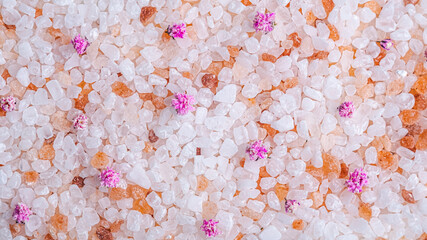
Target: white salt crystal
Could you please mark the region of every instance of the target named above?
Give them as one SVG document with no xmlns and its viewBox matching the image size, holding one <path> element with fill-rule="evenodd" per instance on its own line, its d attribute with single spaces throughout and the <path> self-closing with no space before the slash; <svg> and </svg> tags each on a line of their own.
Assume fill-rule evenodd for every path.
<svg viewBox="0 0 427 240">
<path fill-rule="evenodd" d="M 132 169 L 126 176 L 127 179 L 133 182 L 146 189 L 149 189 L 151 186 L 151 182 L 141 164 L 136 164 Z"/>
<path fill-rule="evenodd" d="M 260 45 L 257 39 L 253 37 L 249 37 L 251 38 L 246 39 L 244 43 L 245 43 L 246 48 L 249 53 L 255 53 L 260 50 Z"/>
<path fill-rule="evenodd" d="M 267 200 L 269 207 L 278 211 L 282 210 L 281 209 L 280 202 L 275 192 L 274 191 L 270 191 L 267 195 Z"/>
<path fill-rule="evenodd" d="M 25 87 L 26 87 L 30 84 L 29 73 L 27 68 L 25 67 L 23 67 L 19 69 L 16 75 L 17 80 Z"/>
<path fill-rule="evenodd" d="M 249 200 L 247 206 L 250 209 L 255 210 L 253 211 L 261 213 L 265 207 L 265 204 L 263 202 L 255 200 Z"/>
<path fill-rule="evenodd" d="M 134 79 L 135 75 L 135 68 L 134 63 L 127 58 L 121 62 L 119 66 L 119 68 L 121 72 L 127 81 L 131 81 Z"/>
<path fill-rule="evenodd" d="M 119 60 L 120 56 L 120 50 L 115 46 L 111 44 L 106 44 L 102 43 L 99 47 L 102 52 L 109 58 L 111 59 L 109 60 L 115 61 Z"/>
<path fill-rule="evenodd" d="M 359 13 L 360 21 L 364 23 L 368 23 L 372 21 L 376 16 L 375 13 L 369 8 L 365 7 L 361 9 L 360 9 Z"/>
<path fill-rule="evenodd" d="M 368 147 L 370 148 L 366 149 L 365 154 L 365 159 L 368 164 L 371 164 L 376 162 L 377 158 L 377 152 L 375 147 Z"/>
<path fill-rule="evenodd" d="M 129 231 L 135 232 L 139 232 L 142 221 L 143 216 L 142 215 L 139 211 L 131 210 L 128 215 L 127 218 L 127 224 L 126 226 Z"/>
<path fill-rule="evenodd" d="M 224 87 L 214 96 L 213 100 L 215 101 L 227 103 L 234 103 L 236 98 L 237 86 L 233 84 L 229 84 Z"/>
<path fill-rule="evenodd" d="M 288 131 L 294 128 L 294 122 L 291 116 L 287 115 L 285 115 L 285 116 L 276 121 L 271 124 L 271 127 L 279 131 L 279 132 L 283 132 Z"/>
<path fill-rule="evenodd" d="M 273 225 L 269 225 L 271 226 L 266 227 L 259 235 L 260 240 L 278 240 L 282 239 L 282 235 L 278 229 Z"/>
<path fill-rule="evenodd" d="M 42 223 L 41 218 L 39 216 L 35 215 L 31 215 L 30 217 L 29 215 L 29 220 L 25 223 L 25 227 L 29 232 L 33 232 L 41 227 Z"/>
<path fill-rule="evenodd" d="M 33 54 L 34 54 L 31 46 L 28 41 L 23 41 L 18 44 L 18 49 L 19 55 L 25 58 L 29 58 L 33 56 Z"/>
<path fill-rule="evenodd" d="M 332 211 L 335 210 L 339 211 L 343 206 L 343 205 L 340 199 L 334 194 L 328 194 L 326 197 L 325 204 L 328 209 L 328 210 Z"/>
<path fill-rule="evenodd" d="M 327 134 L 333 131 L 336 127 L 337 123 L 337 119 L 331 114 L 327 113 L 324 117 L 321 125 L 321 129 L 322 133 L 326 135 Z"/>
<path fill-rule="evenodd" d="M 407 41 L 411 39 L 411 37 L 410 33 L 406 30 L 402 29 L 398 29 L 390 34 L 390 38 L 396 41 Z"/>
<path fill-rule="evenodd" d="M 298 176 L 302 174 L 305 170 L 306 165 L 304 161 L 300 160 L 294 160 L 296 161 L 291 161 L 291 162 L 287 164 L 286 169 L 291 176 Z"/>
<path fill-rule="evenodd" d="M 46 86 L 47 88 L 52 97 L 55 101 L 61 99 L 63 96 L 64 98 L 64 92 L 61 86 L 57 80 L 52 80 L 48 82 L 47 81 Z"/>
<path fill-rule="evenodd" d="M 198 196 L 193 195 L 189 197 L 187 203 L 187 207 L 190 211 L 197 212 L 202 212 L 202 210 L 203 198 L 202 198 Z"/>
<path fill-rule="evenodd" d="M 161 50 L 154 46 L 148 46 L 141 50 L 141 55 L 149 62 L 153 62 L 159 59 L 163 54 L 163 52 Z"/>
<path fill-rule="evenodd" d="M 25 123 L 25 124 L 29 125 L 33 125 L 37 122 L 39 114 L 38 113 L 36 108 L 32 106 L 28 108 L 23 111 L 22 119 Z"/>
<path fill-rule="evenodd" d="M 294 96 L 290 94 L 284 94 L 279 98 L 281 105 L 285 111 L 289 114 L 298 108 L 296 100 Z"/>
<path fill-rule="evenodd" d="M 228 139 L 225 139 L 219 151 L 220 155 L 226 157 L 230 158 L 236 154 L 238 150 L 238 149 L 236 145 L 231 139 L 227 138 Z"/>
<path fill-rule="evenodd" d="M 257 85 L 249 83 L 244 86 L 242 90 L 242 95 L 246 97 L 247 98 L 254 98 L 260 91 Z"/>
</svg>

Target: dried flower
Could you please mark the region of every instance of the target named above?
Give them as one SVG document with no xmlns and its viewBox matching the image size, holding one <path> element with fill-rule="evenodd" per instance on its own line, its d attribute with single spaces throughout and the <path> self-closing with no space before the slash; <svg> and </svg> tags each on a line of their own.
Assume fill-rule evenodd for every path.
<svg viewBox="0 0 427 240">
<path fill-rule="evenodd" d="M 88 118 L 83 114 L 81 114 L 77 116 L 73 121 L 73 125 L 74 129 L 82 130 L 86 128 L 87 128 L 88 122 Z"/>
<path fill-rule="evenodd" d="M 203 223 L 201 227 L 201 230 L 205 232 L 206 236 L 210 237 L 214 237 L 220 234 L 220 231 L 218 230 L 216 225 L 220 222 L 212 219 L 211 219 L 207 221 L 205 220 L 203 220 Z"/>
<path fill-rule="evenodd" d="M 363 170 L 362 168 L 358 169 L 355 169 L 355 171 L 349 175 L 349 180 L 346 181 L 346 184 L 348 188 L 348 190 L 354 193 L 358 193 L 362 192 L 362 189 L 363 187 L 368 185 L 368 179 L 367 175 Z"/>
<path fill-rule="evenodd" d="M 379 41 L 380 46 L 384 49 L 387 50 L 391 50 L 391 49 L 394 45 L 394 44 L 393 40 L 389 39 L 385 39 L 381 41 Z"/>
<path fill-rule="evenodd" d="M 343 102 L 339 107 L 338 106 L 339 114 L 341 117 L 346 117 L 351 118 L 353 115 L 354 110 L 354 106 L 352 102 Z"/>
<path fill-rule="evenodd" d="M 254 29 L 257 31 L 263 31 L 264 33 L 268 33 L 272 31 L 274 27 L 275 23 L 274 21 L 275 19 L 275 13 L 268 13 L 264 14 L 260 12 L 257 12 L 257 14 L 254 19 L 253 24 Z"/>
<path fill-rule="evenodd" d="M 193 96 L 181 93 L 177 93 L 176 95 L 175 93 L 175 99 L 172 100 L 172 105 L 176 110 L 179 115 L 184 115 L 188 113 L 189 111 L 193 111 L 196 109 L 191 105 L 195 104 L 195 100 Z"/>
<path fill-rule="evenodd" d="M 78 35 L 74 37 L 74 38 L 71 42 L 73 45 L 78 54 L 80 54 L 80 55 L 85 53 L 87 48 L 90 44 L 87 39 L 88 38 L 82 38 L 79 33 Z"/>
<path fill-rule="evenodd" d="M 4 111 L 9 112 L 10 112 L 16 109 L 16 101 L 14 97 L 13 96 L 9 96 L 7 97 L 2 97 L 0 101 L 1 107 Z"/>
<path fill-rule="evenodd" d="M 293 213 L 300 204 L 297 200 L 290 200 L 286 199 L 285 202 L 285 211 L 288 213 Z"/>
<path fill-rule="evenodd" d="M 183 23 L 179 24 L 175 24 L 171 27 L 172 26 L 168 26 L 166 33 L 172 37 L 173 39 L 178 38 L 184 38 L 184 35 L 186 31 L 186 25 Z"/>
<path fill-rule="evenodd" d="M 26 204 L 22 203 L 18 203 L 15 208 L 12 217 L 13 215 L 13 219 L 16 220 L 17 223 L 24 223 L 29 220 L 29 216 L 33 213 L 32 212 Z"/>
<path fill-rule="evenodd" d="M 261 140 L 258 140 L 254 142 L 248 147 L 246 151 L 249 155 L 249 159 L 255 161 L 261 158 L 261 159 L 265 159 L 267 156 L 268 149 L 267 148 L 263 143 Z"/>
<path fill-rule="evenodd" d="M 120 180 L 120 174 L 111 168 L 109 167 L 106 168 L 106 169 L 102 171 L 99 177 L 100 179 L 101 186 L 104 186 L 110 188 L 115 188 L 117 187 Z"/>
</svg>

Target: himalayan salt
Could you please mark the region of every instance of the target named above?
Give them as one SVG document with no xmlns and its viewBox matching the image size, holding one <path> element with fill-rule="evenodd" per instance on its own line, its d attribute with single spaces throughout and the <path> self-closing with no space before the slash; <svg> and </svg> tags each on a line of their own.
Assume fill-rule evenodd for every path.
<svg viewBox="0 0 427 240">
<path fill-rule="evenodd" d="M 326 59 L 329 55 L 329 52 L 325 51 L 318 51 L 314 53 L 313 54 L 313 55 L 307 58 L 310 62 L 310 60 L 314 60 L 317 59 L 322 60 Z"/>
<path fill-rule="evenodd" d="M 284 184 L 281 184 L 277 183 L 274 188 L 274 190 L 279 200 L 280 201 L 286 200 L 285 199 L 289 191 L 289 186 Z"/>
<path fill-rule="evenodd" d="M 366 2 L 363 6 L 368 8 L 374 13 L 378 16 L 380 13 L 382 9 L 382 8 L 377 1 L 373 0 Z"/>
<path fill-rule="evenodd" d="M 378 138 L 382 145 L 385 150 L 390 151 L 391 149 L 391 142 L 390 138 L 386 135 L 384 135 Z"/>
<path fill-rule="evenodd" d="M 68 132 L 70 129 L 73 123 L 66 119 L 66 113 L 61 111 L 56 111 L 51 117 L 51 123 L 53 128 L 59 131 L 66 132 Z"/>
<path fill-rule="evenodd" d="M 38 179 L 39 174 L 35 171 L 28 171 L 30 172 L 26 172 L 23 174 L 24 180 L 26 183 L 30 185 L 36 183 Z"/>
<path fill-rule="evenodd" d="M 406 5 L 411 4 L 415 5 L 420 1 L 418 0 L 404 0 L 404 4 Z"/>
<path fill-rule="evenodd" d="M 96 233 L 96 234 L 99 239 L 100 240 L 112 240 L 114 239 L 112 234 L 110 230 L 105 228 L 106 227 L 101 226 L 97 228 Z"/>
<path fill-rule="evenodd" d="M 325 11 L 328 17 L 329 14 L 333 9 L 335 5 L 333 1 L 334 0 L 322 0 L 322 3 Z"/>
<path fill-rule="evenodd" d="M 149 23 L 153 16 L 157 11 L 158 10 L 154 7 L 150 6 L 146 6 L 141 8 L 140 19 L 141 23 L 145 26 Z"/>
<path fill-rule="evenodd" d="M 401 194 L 404 200 L 409 203 L 414 204 L 415 202 L 412 192 L 408 191 L 404 189 L 402 189 Z"/>
<path fill-rule="evenodd" d="M 296 77 L 290 77 L 292 78 L 287 78 L 285 81 L 281 82 L 279 86 L 278 85 L 278 89 L 285 93 L 287 89 L 293 88 L 297 86 L 298 84 L 298 78 Z"/>
<path fill-rule="evenodd" d="M 197 191 L 206 191 L 204 190 L 208 187 L 209 183 L 209 180 L 205 177 L 201 175 L 197 176 Z"/>
<path fill-rule="evenodd" d="M 330 24 L 327 24 L 327 26 L 330 32 L 329 37 L 330 39 L 334 41 L 338 41 L 340 37 L 337 29 L 334 25 Z"/>
<path fill-rule="evenodd" d="M 10 226 L 10 230 L 12 234 L 13 237 L 15 237 L 20 233 L 21 229 L 21 224 L 17 224 L 19 223 L 11 225 Z"/>
<path fill-rule="evenodd" d="M 241 3 L 246 6 L 250 6 L 253 4 L 249 1 L 251 0 L 241 0 Z"/>
<path fill-rule="evenodd" d="M 80 177 L 81 176 L 77 176 L 73 178 L 72 183 L 73 184 L 77 185 L 80 189 L 81 188 L 85 185 L 84 182 L 84 178 Z"/>
<path fill-rule="evenodd" d="M 57 213 L 50 219 L 51 222 L 53 227 L 59 231 L 63 232 L 67 232 L 68 221 L 68 217 L 64 215 Z"/>
<path fill-rule="evenodd" d="M 423 233 L 417 240 L 427 240 L 427 233 Z"/>
<path fill-rule="evenodd" d="M 315 15 L 314 15 L 312 11 L 308 11 L 306 14 L 306 21 L 307 25 L 314 25 L 314 24 L 317 19 Z"/>
<path fill-rule="evenodd" d="M 108 165 L 109 161 L 108 155 L 106 153 L 102 152 L 97 152 L 92 158 L 90 164 L 91 162 L 92 167 L 97 168 L 104 168 Z"/>
<path fill-rule="evenodd" d="M 357 94 L 363 99 L 367 99 L 373 97 L 374 95 L 374 89 L 375 89 L 373 84 L 368 84 L 364 86 L 357 90 Z"/>
<path fill-rule="evenodd" d="M 277 61 L 277 58 L 272 55 L 265 53 L 263 53 L 262 56 L 262 60 L 265 61 L 266 61 L 274 63 Z"/>
<path fill-rule="evenodd" d="M 231 57 L 237 57 L 239 54 L 240 48 L 235 46 L 227 46 L 227 49 Z"/>
<path fill-rule="evenodd" d="M 244 207 L 240 209 L 242 215 L 252 219 L 252 220 L 257 221 L 262 218 L 262 214 L 254 211 L 254 210 L 248 208 L 248 207 Z"/>
<path fill-rule="evenodd" d="M 218 77 L 214 74 L 209 73 L 202 76 L 201 81 L 204 87 L 211 89 L 214 89 L 218 87 L 218 81 L 219 83 Z"/>
<path fill-rule="evenodd" d="M 421 134 L 422 130 L 421 126 L 417 124 L 412 124 L 414 125 L 408 125 L 404 126 L 408 131 L 408 135 L 412 135 L 413 136 Z"/>
<path fill-rule="evenodd" d="M 139 199 L 141 200 L 133 201 L 133 210 L 136 210 L 143 214 L 150 214 L 150 215 L 154 214 L 154 212 L 153 208 L 149 205 L 145 199 Z"/>
<path fill-rule="evenodd" d="M 387 90 L 386 95 L 389 96 L 394 96 L 400 93 L 403 89 L 405 85 L 403 80 L 402 79 L 398 79 L 393 81 L 387 85 Z"/>
<path fill-rule="evenodd" d="M 196 154 L 197 156 L 201 155 L 201 148 L 196 148 Z"/>
<path fill-rule="evenodd" d="M 221 71 L 223 67 L 223 63 L 221 62 L 216 61 L 212 62 L 206 70 L 208 72 L 217 76 L 218 76 Z"/>
<path fill-rule="evenodd" d="M 414 147 L 415 147 L 415 140 L 413 136 L 408 135 L 404 137 L 400 140 L 400 144 L 401 146 L 406 148 L 411 149 Z"/>
<path fill-rule="evenodd" d="M 417 110 L 422 111 L 426 109 L 427 107 L 427 97 L 423 95 L 419 94 L 418 93 L 415 97 L 415 103 L 413 107 L 414 110 Z"/>
<path fill-rule="evenodd" d="M 44 238 L 44 240 L 54 240 L 54 238 L 50 235 L 52 234 L 47 234 Z"/>
<path fill-rule="evenodd" d="M 308 173 L 319 180 L 322 180 L 324 175 L 323 169 L 321 168 L 317 168 L 311 165 L 307 165 L 306 168 L 306 172 Z"/>
<path fill-rule="evenodd" d="M 124 198 L 127 198 L 128 196 L 126 189 L 120 188 L 112 188 L 110 191 L 109 196 L 110 194 L 110 199 L 113 200 L 120 200 Z"/>
<path fill-rule="evenodd" d="M 124 222 L 124 220 L 118 220 L 116 221 L 110 225 L 110 231 L 114 233 L 119 231 L 121 226 Z"/>
<path fill-rule="evenodd" d="M 423 94 L 427 92 L 427 75 L 423 75 L 423 76 L 418 77 L 417 81 L 413 84 L 412 88 L 420 94 Z"/>
<path fill-rule="evenodd" d="M 416 149 L 419 150 L 427 150 L 427 129 L 424 129 L 423 131 L 418 138 L 416 145 Z"/>
<path fill-rule="evenodd" d="M 128 186 L 127 190 L 130 196 L 135 200 L 142 199 L 146 197 L 150 191 L 150 190 L 143 188 L 137 185 L 128 185 Z"/>
<path fill-rule="evenodd" d="M 309 196 L 309 200 L 310 198 L 313 202 L 313 203 L 312 207 L 316 209 L 318 209 L 321 205 L 322 207 L 323 201 L 324 203 L 324 198 L 323 194 L 318 191 L 314 192 L 311 192 Z"/>
<path fill-rule="evenodd" d="M 133 91 L 129 88 L 122 82 L 117 81 L 111 85 L 112 89 L 113 92 L 117 95 L 123 98 L 125 98 L 130 97 L 133 93 Z"/>
<path fill-rule="evenodd" d="M 330 178 L 336 178 L 340 175 L 341 171 L 341 166 L 338 160 L 333 156 L 326 153 L 323 153 L 322 155 L 323 163 L 323 167 L 322 167 L 324 174 Z"/>
<path fill-rule="evenodd" d="M 383 58 L 387 55 L 387 52 L 383 49 L 381 49 L 381 50 L 377 57 L 374 58 L 374 65 L 378 66 Z"/>
<path fill-rule="evenodd" d="M 301 46 L 301 40 L 303 40 L 299 37 L 298 33 L 295 32 L 293 33 L 288 36 L 288 40 L 291 40 L 293 43 L 293 47 L 297 48 Z"/>
<path fill-rule="evenodd" d="M 211 219 L 215 217 L 218 211 L 218 207 L 216 203 L 214 202 L 208 201 L 204 201 L 202 205 L 202 218 L 207 219 Z"/>
<path fill-rule="evenodd" d="M 413 110 L 412 109 L 408 110 L 403 110 L 399 115 L 400 118 L 403 124 L 410 125 L 412 125 L 416 123 L 420 118 L 420 114 L 417 110 Z"/>
<path fill-rule="evenodd" d="M 397 164 L 397 160 L 396 159 L 391 152 L 387 151 L 379 151 L 377 154 L 378 163 L 381 168 L 384 169 L 388 169 L 392 167 L 393 165 Z"/>
<path fill-rule="evenodd" d="M 53 160 L 55 157 L 55 151 L 52 145 L 44 145 L 39 151 L 39 158 L 43 160 Z"/>
<path fill-rule="evenodd" d="M 158 141 L 159 137 L 155 135 L 154 130 L 150 129 L 149 132 L 148 138 L 149 138 L 150 143 L 156 143 L 154 142 Z"/>
<path fill-rule="evenodd" d="M 365 203 L 361 203 L 358 210 L 359 210 L 359 216 L 369 222 L 372 216 L 372 210 L 369 206 L 369 205 Z"/>
<path fill-rule="evenodd" d="M 276 129 L 272 128 L 270 124 L 267 124 L 259 123 L 259 126 L 267 131 L 267 134 L 272 137 L 273 137 L 279 132 Z"/>
<path fill-rule="evenodd" d="M 305 224 L 303 220 L 301 219 L 298 219 L 294 220 L 292 224 L 292 228 L 296 230 L 303 230 L 305 226 Z"/>
<path fill-rule="evenodd" d="M 347 164 L 343 163 L 339 164 L 341 165 L 341 170 L 339 178 L 347 178 L 348 176 L 349 170 L 349 166 L 348 168 Z"/>
</svg>

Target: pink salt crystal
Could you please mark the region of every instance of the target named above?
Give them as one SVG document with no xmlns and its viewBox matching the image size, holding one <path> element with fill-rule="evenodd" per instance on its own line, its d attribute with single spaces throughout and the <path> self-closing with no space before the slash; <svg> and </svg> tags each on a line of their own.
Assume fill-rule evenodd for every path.
<svg viewBox="0 0 427 240">
<path fill-rule="evenodd" d="M 207 221 L 205 220 L 203 220 L 203 223 L 201 227 L 201 230 L 205 232 L 206 236 L 210 237 L 214 237 L 220 234 L 220 232 L 217 228 L 217 226 L 216 226 L 219 222 L 212 219 L 211 219 Z"/>
<path fill-rule="evenodd" d="M 4 111 L 9 112 L 10 112 L 16 109 L 16 101 L 14 97 L 13 96 L 9 96 L 7 97 L 2 97 L 0 101 L 1 107 Z"/>
<path fill-rule="evenodd" d="M 274 27 L 275 23 L 274 21 L 275 19 L 275 13 L 268 13 L 264 14 L 260 12 L 257 12 L 257 14 L 254 19 L 253 22 L 253 26 L 256 31 L 263 31 L 264 33 L 268 33 L 272 31 Z"/>
<path fill-rule="evenodd" d="M 15 208 L 12 217 L 13 215 L 13 219 L 16 220 L 17 223 L 24 223 L 29 220 L 29 216 L 33 213 L 32 212 L 25 203 L 18 203 Z"/>
<path fill-rule="evenodd" d="M 186 31 L 186 27 L 184 23 L 180 23 L 182 24 L 175 24 L 172 26 L 168 26 L 166 33 L 170 35 L 173 39 L 178 38 L 184 38 L 184 35 Z"/>
<path fill-rule="evenodd" d="M 288 213 L 293 213 L 300 204 L 297 200 L 290 200 L 286 199 L 285 204 L 285 211 Z"/>
<path fill-rule="evenodd" d="M 394 44 L 393 40 L 389 39 L 385 39 L 381 41 L 379 41 L 381 47 L 386 50 L 391 50 L 391 49 L 394 45 Z"/>
<path fill-rule="evenodd" d="M 78 54 L 80 54 L 80 55 L 85 53 L 87 48 L 90 44 L 87 39 L 88 38 L 82 38 L 79 33 L 78 35 L 73 38 L 71 42 L 73 45 Z"/>
<path fill-rule="evenodd" d="M 349 180 L 346 181 L 347 186 L 349 191 L 353 192 L 354 193 L 358 193 L 362 192 L 362 187 L 367 186 L 369 182 L 368 183 L 368 178 L 366 173 L 364 172 L 362 168 L 358 169 L 357 169 L 352 173 L 350 175 Z"/>
<path fill-rule="evenodd" d="M 354 110 L 354 106 L 352 102 L 343 102 L 339 107 L 338 106 L 339 114 L 341 117 L 346 117 L 351 118 L 353 115 Z"/>
<path fill-rule="evenodd" d="M 172 105 L 176 110 L 179 115 L 184 115 L 188 113 L 189 111 L 193 111 L 196 109 L 191 105 L 195 104 L 195 100 L 193 96 L 181 93 L 177 93 L 176 95 L 175 93 L 175 99 L 172 100 Z"/>
<path fill-rule="evenodd" d="M 267 152 L 268 152 L 267 148 L 263 143 L 261 140 L 258 140 L 254 142 L 247 148 L 246 152 L 249 154 L 249 159 L 255 161 L 259 159 L 265 159 L 267 156 Z"/>
<path fill-rule="evenodd" d="M 109 167 L 106 168 L 106 169 L 102 171 L 99 177 L 100 179 L 101 186 L 104 186 L 110 188 L 115 188 L 117 187 L 120 180 L 120 174 Z"/>
<path fill-rule="evenodd" d="M 88 118 L 83 114 L 78 115 L 75 119 L 74 118 L 73 125 L 74 129 L 82 130 L 86 128 L 87 128 L 88 122 Z"/>
</svg>

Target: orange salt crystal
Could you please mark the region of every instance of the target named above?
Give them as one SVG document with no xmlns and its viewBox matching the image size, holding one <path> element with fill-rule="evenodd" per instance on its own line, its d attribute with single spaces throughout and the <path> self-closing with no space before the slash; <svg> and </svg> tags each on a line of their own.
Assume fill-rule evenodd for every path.
<svg viewBox="0 0 427 240">
<path fill-rule="evenodd" d="M 384 136 L 379 137 L 379 139 L 381 142 L 385 150 L 390 151 L 391 149 L 391 143 L 390 138 L 386 135 L 382 135 Z"/>
<path fill-rule="evenodd" d="M 378 16 L 380 13 L 382 9 L 382 8 L 378 3 L 377 1 L 373 0 L 366 2 L 363 6 L 368 8 L 374 13 Z"/>
<path fill-rule="evenodd" d="M 207 88 L 212 89 L 218 87 L 218 83 L 219 81 L 216 75 L 214 74 L 209 73 L 204 75 L 203 76 L 201 79 L 202 85 Z"/>
<path fill-rule="evenodd" d="M 157 10 L 155 7 L 147 6 L 141 8 L 140 19 L 141 22 L 144 26 L 148 24 L 153 17 Z"/>
<path fill-rule="evenodd" d="M 141 200 L 134 201 L 133 204 L 133 209 L 138 211 L 142 213 L 143 214 L 150 214 L 150 215 L 154 214 L 154 211 L 152 207 L 151 209 L 151 205 L 150 207 L 145 199 L 139 199 Z"/>
<path fill-rule="evenodd" d="M 197 191 L 203 191 L 207 188 L 209 184 L 209 180 L 205 177 L 201 175 L 200 175 L 198 176 L 197 177 Z"/>
<path fill-rule="evenodd" d="M 121 226 L 124 222 L 124 220 L 119 220 L 115 221 L 115 222 L 111 224 L 110 229 L 110 231 L 114 233 L 119 231 Z"/>
<path fill-rule="evenodd" d="M 401 146 L 406 148 L 411 149 L 415 146 L 415 140 L 413 136 L 408 135 L 404 137 L 400 140 L 400 142 Z"/>
<path fill-rule="evenodd" d="M 316 209 L 318 209 L 323 204 L 324 200 L 323 194 L 317 191 L 315 192 L 310 193 L 309 198 L 312 199 L 313 203 L 312 207 Z"/>
<path fill-rule="evenodd" d="M 253 210 L 246 207 L 242 207 L 244 208 L 240 208 L 242 209 L 240 210 L 242 215 L 252 219 L 255 221 L 258 221 L 262 216 L 262 214 L 254 211 Z"/>
<path fill-rule="evenodd" d="M 36 9 L 35 14 L 35 18 L 39 17 L 39 16 L 43 15 L 42 10 L 43 9 L 36 8 L 35 11 Z"/>
<path fill-rule="evenodd" d="M 52 234 L 47 234 L 44 238 L 44 240 L 54 240 L 54 238 L 50 235 Z"/>
<path fill-rule="evenodd" d="M 97 168 L 104 168 L 108 165 L 109 161 L 108 155 L 106 153 L 102 152 L 97 152 L 92 158 L 90 164 L 91 162 L 92 167 Z"/>
<path fill-rule="evenodd" d="M 417 110 L 422 111 L 426 109 L 427 107 L 427 97 L 423 95 L 418 94 L 416 95 L 415 96 L 415 103 L 413 107 L 414 110 Z"/>
<path fill-rule="evenodd" d="M 129 88 L 122 82 L 120 82 L 116 81 L 116 82 L 112 84 L 112 91 L 117 95 L 123 98 L 126 98 L 132 95 L 133 93 L 133 91 Z"/>
<path fill-rule="evenodd" d="M 393 96 L 399 94 L 403 89 L 405 85 L 402 79 L 397 79 L 388 84 L 387 89 L 386 95 L 389 96 Z"/>
<path fill-rule="evenodd" d="M 204 201 L 202 205 L 202 217 L 205 219 L 211 219 L 215 218 L 216 215 L 218 211 L 218 208 L 216 203 L 209 201 Z"/>
<path fill-rule="evenodd" d="M 44 145 L 39 151 L 39 158 L 43 160 L 53 160 L 55 157 L 55 151 L 53 147 L 54 146 L 48 145 Z"/>
<path fill-rule="evenodd" d="M 404 189 L 402 189 L 401 194 L 404 200 L 407 202 L 412 204 L 415 203 L 415 202 L 412 192 L 408 191 Z"/>
<path fill-rule="evenodd" d="M 361 88 L 357 90 L 357 93 L 361 98 L 366 99 L 370 98 L 374 96 L 374 85 L 372 84 L 367 84 Z"/>
<path fill-rule="evenodd" d="M 214 61 L 216 62 L 212 62 L 209 66 L 205 71 L 209 73 L 214 74 L 216 76 L 218 76 L 223 67 L 223 63 L 218 61 Z"/>
<path fill-rule="evenodd" d="M 412 110 L 413 109 L 409 110 L 403 110 L 399 115 L 400 118 L 403 124 L 410 125 L 414 124 L 418 121 L 420 117 L 420 113 L 416 110 Z"/>
<path fill-rule="evenodd" d="M 262 60 L 265 61 L 266 61 L 274 63 L 277 61 L 277 58 L 272 55 L 265 53 L 263 53 L 262 56 Z"/>
<path fill-rule="evenodd" d="M 124 198 L 127 198 L 128 196 L 126 189 L 120 188 L 111 188 L 109 195 L 110 195 L 110 199 L 113 200 L 120 200 Z"/>
<path fill-rule="evenodd" d="M 379 151 L 377 155 L 378 163 L 380 167 L 384 169 L 388 169 L 392 167 L 398 161 L 395 161 L 395 156 L 394 158 L 393 154 L 388 151 Z"/>
<path fill-rule="evenodd" d="M 151 191 L 148 189 L 143 188 L 137 185 L 128 185 L 127 191 L 128 191 L 129 196 L 131 196 L 134 200 L 141 199 L 145 198 Z"/>
<path fill-rule="evenodd" d="M 227 49 L 231 57 L 237 57 L 239 54 L 240 48 L 239 48 L 235 46 L 227 46 Z"/>
<path fill-rule="evenodd" d="M 419 150 L 426 150 L 427 148 L 427 129 L 424 129 L 423 131 L 418 138 L 416 145 L 416 149 Z"/>
<path fill-rule="evenodd" d="M 293 87 L 297 86 L 298 82 L 298 78 L 296 77 L 290 77 L 292 78 L 288 78 L 284 81 L 279 84 L 278 89 L 285 93 L 287 89 L 293 88 Z"/>
<path fill-rule="evenodd" d="M 421 134 L 422 130 L 420 125 L 416 124 L 412 124 L 414 125 L 408 125 L 404 126 L 408 131 L 408 135 L 412 135 L 413 136 Z"/>
<path fill-rule="evenodd" d="M 168 69 L 156 68 L 155 69 L 153 73 L 154 74 L 155 74 L 163 78 L 168 79 L 169 77 L 169 71 Z"/>
<path fill-rule="evenodd" d="M 259 122 L 257 123 L 261 126 L 260 127 L 266 130 L 268 135 L 272 137 L 273 137 L 279 132 L 276 129 L 272 128 L 270 124 L 264 124 Z"/>
<path fill-rule="evenodd" d="M 330 178 L 338 178 L 341 172 L 341 166 L 338 160 L 333 156 L 326 153 L 323 153 L 322 156 L 323 162 L 323 166 L 322 168 L 325 175 Z"/>
<path fill-rule="evenodd" d="M 329 14 L 333 9 L 335 5 L 333 1 L 334 0 L 322 0 L 322 3 L 324 8 L 327 15 L 328 16 Z"/>
<path fill-rule="evenodd" d="M 311 12 L 313 11 L 308 11 L 306 14 L 306 21 L 308 25 L 313 25 L 317 19 L 317 17 L 315 17 L 315 15 Z"/>
<path fill-rule="evenodd" d="M 248 0 L 241 0 L 242 4 L 246 6 L 249 6 L 253 4 Z"/>
<path fill-rule="evenodd" d="M 279 201 L 283 201 L 286 197 L 289 190 L 289 186 L 284 184 L 281 184 L 277 183 L 274 188 L 274 190 L 279 200 Z"/>
<path fill-rule="evenodd" d="M 386 56 L 386 50 L 382 49 L 381 50 L 378 56 L 374 58 L 374 65 L 377 65 L 375 66 L 379 65 L 380 61 Z"/>
<path fill-rule="evenodd" d="M 322 180 L 324 175 L 323 169 L 321 168 L 317 168 L 311 165 L 307 165 L 306 168 L 306 172 L 308 173 L 319 180 Z"/>
<path fill-rule="evenodd" d="M 156 108 L 156 109 L 161 110 L 165 108 L 166 108 L 166 106 L 164 102 L 164 98 L 157 96 L 153 94 L 152 95 L 152 100 L 151 100 L 153 104 Z"/>
<path fill-rule="evenodd" d="M 415 5 L 420 1 L 418 0 L 404 0 L 404 4 L 406 5 L 411 4 Z"/>
<path fill-rule="evenodd" d="M 64 232 L 68 231 L 67 230 L 68 222 L 68 217 L 58 213 L 52 217 L 50 221 L 51 221 L 53 227 L 59 231 Z"/>
<path fill-rule="evenodd" d="M 11 225 L 10 226 L 10 230 L 12 234 L 13 237 L 16 237 L 19 233 L 21 230 L 21 224 L 17 224 L 19 223 Z"/>
<path fill-rule="evenodd" d="M 244 235 L 243 234 L 239 232 L 239 234 L 233 239 L 236 240 L 241 240 L 242 239 Z"/>
<path fill-rule="evenodd" d="M 72 183 L 73 184 L 77 185 L 80 189 L 81 188 L 84 186 L 84 178 L 80 177 L 81 176 L 77 176 L 73 178 Z"/>
<path fill-rule="evenodd" d="M 423 76 L 418 77 L 417 81 L 413 84 L 412 88 L 420 94 L 422 94 L 426 93 L 427 89 L 427 75 L 423 75 Z"/>
<path fill-rule="evenodd" d="M 358 209 L 359 211 L 359 216 L 369 222 L 372 216 L 372 211 L 368 204 L 362 203 L 361 203 Z"/>
<path fill-rule="evenodd" d="M 348 175 L 349 170 L 348 166 L 344 163 L 341 163 L 341 170 L 339 178 L 348 178 L 349 174 Z"/>
<path fill-rule="evenodd" d="M 25 172 L 24 175 L 24 181 L 28 183 L 29 184 L 34 184 L 38 179 L 39 174 L 37 172 L 33 171 L 28 171 L 30 172 Z"/>
<path fill-rule="evenodd" d="M 301 43 L 301 39 L 302 40 L 299 36 L 298 33 L 295 32 L 291 34 L 288 37 L 288 39 L 293 41 L 293 47 L 297 48 L 300 47 Z"/>
<path fill-rule="evenodd" d="M 305 224 L 303 220 L 301 219 L 297 219 L 293 221 L 292 225 L 293 229 L 298 230 L 303 230 L 305 226 Z"/>
<path fill-rule="evenodd" d="M 427 233 L 423 233 L 417 240 L 427 240 Z"/>
</svg>

